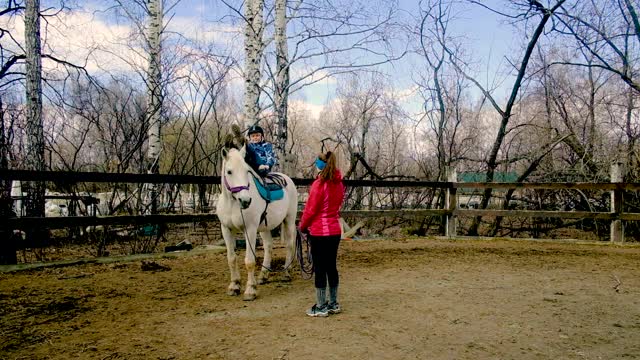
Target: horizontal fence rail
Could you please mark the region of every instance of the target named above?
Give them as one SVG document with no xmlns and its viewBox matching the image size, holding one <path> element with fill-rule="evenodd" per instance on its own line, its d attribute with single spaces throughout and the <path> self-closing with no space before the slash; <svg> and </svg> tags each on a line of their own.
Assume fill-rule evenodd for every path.
<svg viewBox="0 0 640 360">
<path fill-rule="evenodd" d="M 453 183 L 451 188 L 460 189 L 485 189 L 489 188 L 498 189 L 544 189 L 567 190 L 617 190 L 636 191 L 640 190 L 640 183 L 588 183 L 584 182 L 580 183 L 511 183 L 497 182 L 485 183 L 471 182 L 469 183 Z"/>
<path fill-rule="evenodd" d="M 609 220 L 615 220 L 617 219 L 629 221 L 636 221 L 640 220 L 640 214 L 634 213 L 627 213 L 619 214 L 607 212 L 566 211 L 548 211 L 526 210 L 487 210 L 465 209 L 458 209 L 453 211 L 453 215 L 464 216 L 499 216 L 542 218 L 580 219 Z"/>
<path fill-rule="evenodd" d="M 221 176 L 176 175 L 166 174 L 139 174 L 88 172 L 52 171 L 39 171 L 41 172 L 22 170 L 0 170 L 0 180 L 42 181 L 60 183 L 139 183 L 162 184 L 166 183 L 181 184 L 197 184 L 220 185 Z M 453 184 L 449 182 L 411 181 L 404 180 L 400 181 L 376 180 L 344 180 L 344 185 L 349 186 L 388 187 L 418 187 L 441 188 L 453 188 Z M 293 182 L 298 186 L 310 186 L 315 179 L 297 178 L 292 178 Z"/>
<path fill-rule="evenodd" d="M 624 213 L 619 215 L 614 213 L 577 211 L 573 212 L 522 210 L 487 210 L 465 209 L 448 210 L 444 209 L 406 209 L 404 210 L 349 210 L 341 211 L 341 216 L 353 216 L 365 218 L 390 217 L 398 217 L 408 219 L 418 219 L 430 216 L 445 216 L 449 215 L 464 216 L 487 216 L 547 218 L 609 220 L 640 221 L 640 213 Z M 210 221 L 217 221 L 217 215 L 210 213 L 196 213 L 194 214 L 172 214 L 138 215 L 90 216 L 36 217 L 27 217 L 11 218 L 6 220 L 7 227 L 16 229 L 29 228 L 40 226 L 52 229 L 60 229 L 79 226 L 122 225 L 134 225 L 168 223 L 180 223 Z"/>
<path fill-rule="evenodd" d="M 394 188 L 420 188 L 443 189 L 448 195 L 444 209 L 404 209 L 382 210 L 349 210 L 340 212 L 344 216 L 355 216 L 371 218 L 388 216 L 416 219 L 432 216 L 444 216 L 448 223 L 446 236 L 455 236 L 455 225 L 456 217 L 476 217 L 483 216 L 574 219 L 589 219 L 609 221 L 640 221 L 640 213 L 622 212 L 620 203 L 612 203 L 612 212 L 560 211 L 468 209 L 458 208 L 456 197 L 458 191 L 473 189 L 542 189 L 565 190 L 594 190 L 609 191 L 620 199 L 623 191 L 640 191 L 640 183 L 615 182 L 611 183 L 483 183 L 479 182 L 461 183 L 454 181 L 443 182 L 395 180 L 344 180 L 344 184 L 349 187 Z M 50 171 L 0 170 L 0 180 L 7 181 L 15 180 L 52 182 L 58 184 L 91 183 L 121 183 L 194 184 L 220 185 L 220 176 L 173 175 L 165 174 L 125 174 L 90 172 Z M 188 214 L 121 215 L 115 216 L 78 216 L 35 218 L 26 217 L 12 218 L 3 221 L 8 228 L 20 229 L 38 227 L 54 229 L 81 226 L 116 225 L 131 225 L 209 221 L 217 220 L 217 216 L 212 213 Z M 292 178 L 296 186 L 309 186 L 315 179 Z M 623 241 L 624 237 L 615 239 L 612 232 L 612 241 Z"/>
</svg>

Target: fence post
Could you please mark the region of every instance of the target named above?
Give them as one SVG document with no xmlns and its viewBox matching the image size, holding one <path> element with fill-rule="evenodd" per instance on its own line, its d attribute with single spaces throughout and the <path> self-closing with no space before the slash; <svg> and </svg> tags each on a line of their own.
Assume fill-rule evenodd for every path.
<svg viewBox="0 0 640 360">
<path fill-rule="evenodd" d="M 610 242 L 620 243 L 624 242 L 624 227 L 621 219 L 616 219 L 611 221 L 610 236 Z M 623 192 L 621 188 L 615 188 L 611 193 L 611 212 L 617 215 L 621 215 L 623 211 Z M 611 183 L 622 183 L 624 178 L 623 171 L 623 163 L 614 163 L 611 167 L 610 173 L 611 179 Z"/>
<path fill-rule="evenodd" d="M 16 248 L 18 239 L 13 235 L 13 229 L 6 225 L 8 219 L 15 216 L 12 211 L 12 198 L 4 193 L 0 193 L 0 265 L 12 265 L 17 264 L 17 259 Z"/>
<path fill-rule="evenodd" d="M 456 195 L 457 189 L 452 187 L 445 190 L 445 206 L 447 210 L 454 211 L 457 207 L 457 197 Z M 446 215 L 445 230 L 445 236 L 450 237 L 456 237 L 457 220 L 455 214 L 451 213 Z M 457 172 L 455 167 L 447 167 L 447 181 L 453 184 L 457 183 Z"/>
</svg>

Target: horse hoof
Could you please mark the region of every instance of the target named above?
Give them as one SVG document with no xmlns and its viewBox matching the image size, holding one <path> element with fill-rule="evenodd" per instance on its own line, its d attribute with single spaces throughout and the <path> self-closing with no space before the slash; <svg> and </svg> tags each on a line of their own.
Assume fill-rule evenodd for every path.
<svg viewBox="0 0 640 360">
<path fill-rule="evenodd" d="M 266 284 L 268 281 L 268 277 L 269 277 L 268 273 L 260 273 L 257 280 L 258 284 L 261 285 Z"/>
<path fill-rule="evenodd" d="M 240 295 L 240 286 L 236 287 L 231 287 L 227 288 L 227 295 L 232 296 L 236 296 Z"/>
<path fill-rule="evenodd" d="M 240 289 L 229 289 L 227 293 L 227 295 L 232 296 L 236 296 L 240 294 Z"/>
<path fill-rule="evenodd" d="M 258 296 L 254 293 L 255 294 L 246 294 L 245 292 L 243 299 L 245 301 L 252 301 L 256 299 L 257 297 Z"/>
</svg>

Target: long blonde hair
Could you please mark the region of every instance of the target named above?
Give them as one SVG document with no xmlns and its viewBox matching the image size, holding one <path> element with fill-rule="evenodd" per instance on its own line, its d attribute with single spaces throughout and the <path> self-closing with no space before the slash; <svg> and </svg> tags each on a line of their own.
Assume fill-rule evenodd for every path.
<svg viewBox="0 0 640 360">
<path fill-rule="evenodd" d="M 333 152 L 329 151 L 328 152 L 319 154 L 318 158 L 326 163 L 326 165 L 319 174 L 319 177 L 324 180 L 332 181 L 336 179 L 337 167 L 337 160 L 336 156 Z"/>
</svg>

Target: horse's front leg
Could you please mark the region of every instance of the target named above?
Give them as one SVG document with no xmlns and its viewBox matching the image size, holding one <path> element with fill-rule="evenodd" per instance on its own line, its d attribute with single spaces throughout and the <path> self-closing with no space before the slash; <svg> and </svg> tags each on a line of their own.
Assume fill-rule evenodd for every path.
<svg viewBox="0 0 640 360">
<path fill-rule="evenodd" d="M 230 276 L 231 280 L 228 289 L 227 294 L 231 296 L 240 295 L 240 274 L 238 265 L 237 260 L 237 256 L 235 252 L 235 238 L 229 228 L 223 225 L 222 224 L 221 229 L 222 235 L 225 241 L 227 252 L 227 256 L 228 264 L 230 271 Z"/>
<path fill-rule="evenodd" d="M 272 253 L 273 245 L 273 241 L 271 233 L 268 229 L 267 231 L 260 232 L 260 236 L 263 242 L 264 256 L 262 266 L 260 273 L 258 277 L 258 284 L 265 284 L 268 280 L 271 269 Z"/>
<path fill-rule="evenodd" d="M 247 228 L 245 232 L 246 247 L 245 256 L 245 265 L 247 272 L 247 281 L 246 288 L 244 294 L 243 300 L 248 301 L 254 300 L 257 296 L 255 271 L 256 263 L 256 228 Z"/>
</svg>

